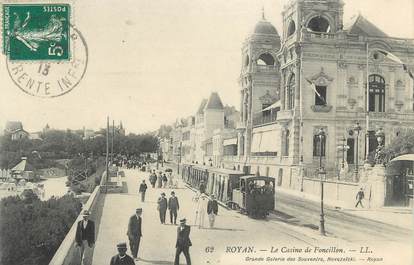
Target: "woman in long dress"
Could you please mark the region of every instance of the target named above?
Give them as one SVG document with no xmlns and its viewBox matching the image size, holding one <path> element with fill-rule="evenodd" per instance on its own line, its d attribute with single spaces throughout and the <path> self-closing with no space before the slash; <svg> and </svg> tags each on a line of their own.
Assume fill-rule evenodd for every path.
<svg viewBox="0 0 414 265">
<path fill-rule="evenodd" d="M 199 197 L 198 202 L 196 214 L 196 225 L 198 222 L 198 226 L 199 228 L 203 228 L 204 226 L 205 217 L 207 213 L 207 210 L 208 198 L 206 194 L 202 193 Z"/>
</svg>

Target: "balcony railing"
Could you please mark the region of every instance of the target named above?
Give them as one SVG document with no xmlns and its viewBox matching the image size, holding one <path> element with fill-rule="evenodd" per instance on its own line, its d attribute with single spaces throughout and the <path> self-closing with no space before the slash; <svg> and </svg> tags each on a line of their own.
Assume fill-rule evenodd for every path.
<svg viewBox="0 0 414 265">
<path fill-rule="evenodd" d="M 255 65 L 254 68 L 255 71 L 260 72 L 276 72 L 278 71 L 278 67 L 273 65 Z"/>
<path fill-rule="evenodd" d="M 254 115 L 253 120 L 253 126 L 258 126 L 276 122 L 277 117 L 277 113 L 276 111 L 272 111 L 267 113 L 265 112 L 259 113 Z"/>
<path fill-rule="evenodd" d="M 282 121 L 291 120 L 293 117 L 293 110 L 282 110 L 278 112 L 278 116 L 277 119 L 278 121 Z"/>
</svg>

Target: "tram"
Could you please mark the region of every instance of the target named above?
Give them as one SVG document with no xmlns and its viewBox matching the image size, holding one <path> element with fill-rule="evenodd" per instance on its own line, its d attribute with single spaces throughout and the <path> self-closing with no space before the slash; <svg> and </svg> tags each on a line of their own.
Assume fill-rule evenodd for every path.
<svg viewBox="0 0 414 265">
<path fill-rule="evenodd" d="M 248 175 L 239 171 L 219 168 L 215 168 L 207 166 L 195 164 L 182 164 L 182 168 L 181 175 L 184 181 L 190 186 L 199 189 L 202 182 L 207 195 L 214 195 L 220 201 L 232 209 L 237 209 L 253 218 L 265 218 L 275 206 L 275 179 L 272 177 Z"/>
<path fill-rule="evenodd" d="M 240 182 L 239 187 L 233 190 L 233 203 L 240 207 L 241 212 L 245 213 L 249 216 L 255 218 L 266 218 L 270 211 L 274 209 L 275 205 L 275 183 L 274 178 L 270 177 L 262 176 L 254 176 L 251 175 L 247 176 L 240 177 Z"/>
<path fill-rule="evenodd" d="M 220 168 L 215 168 L 207 166 L 192 164 L 193 165 L 183 164 L 181 173 L 183 180 L 189 185 L 194 188 L 199 189 L 201 183 L 204 183 L 205 189 L 205 193 L 209 195 L 215 195 L 216 199 L 226 204 L 233 199 L 232 193 L 233 189 L 238 187 L 239 183 L 239 178 L 244 175 L 242 172 L 238 171 Z"/>
</svg>

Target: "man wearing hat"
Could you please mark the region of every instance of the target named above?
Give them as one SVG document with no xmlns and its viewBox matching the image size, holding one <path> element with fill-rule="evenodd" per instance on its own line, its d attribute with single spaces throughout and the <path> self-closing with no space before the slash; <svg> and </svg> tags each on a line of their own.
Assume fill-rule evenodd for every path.
<svg viewBox="0 0 414 265">
<path fill-rule="evenodd" d="M 207 207 L 207 212 L 209 219 L 210 228 L 212 228 L 214 227 L 215 219 L 218 213 L 218 204 L 216 198 L 215 200 L 215 195 L 211 195 L 211 197 L 208 202 Z"/>
<path fill-rule="evenodd" d="M 145 195 L 147 188 L 147 186 L 144 179 L 140 185 L 139 190 L 140 195 L 141 193 L 141 202 L 144 202 L 145 200 Z"/>
<path fill-rule="evenodd" d="M 187 265 L 191 265 L 191 261 L 189 251 L 189 247 L 193 245 L 189 237 L 190 233 L 190 226 L 186 225 L 186 220 L 185 218 L 180 220 L 180 225 L 177 229 L 177 233 L 176 250 L 174 265 L 179 265 L 179 259 L 181 252 L 183 252 L 186 259 L 186 261 Z"/>
<path fill-rule="evenodd" d="M 158 198 L 158 208 L 160 219 L 161 224 L 165 224 L 166 213 L 167 207 L 167 199 L 165 198 L 165 194 L 163 191 L 160 198 Z"/>
<path fill-rule="evenodd" d="M 177 216 L 177 212 L 179 209 L 179 204 L 178 199 L 175 195 L 175 193 L 173 190 L 171 193 L 171 196 L 168 201 L 168 207 L 170 214 L 170 223 L 175 225 L 176 224 Z"/>
<path fill-rule="evenodd" d="M 89 220 L 90 213 L 88 210 L 84 210 L 82 214 L 83 218 L 83 220 L 79 221 L 77 225 L 77 227 L 75 239 L 77 245 L 80 249 L 80 256 L 81 264 L 84 264 L 84 255 L 85 249 L 87 246 L 91 249 L 94 245 L 95 241 L 95 225 L 93 221 Z"/>
<path fill-rule="evenodd" d="M 135 259 L 137 258 L 140 242 L 140 240 L 142 236 L 141 226 L 142 224 L 142 220 L 141 216 L 142 212 L 142 208 L 137 208 L 135 214 L 130 217 L 129 221 L 127 234 L 129 239 L 130 244 L 130 248 L 132 255 Z"/>
<path fill-rule="evenodd" d="M 127 247 L 126 243 L 119 243 L 118 245 L 117 243 L 118 254 L 116 255 L 111 258 L 110 265 L 135 265 L 134 259 L 133 259 L 128 255 L 126 254 L 127 248 Z"/>
</svg>

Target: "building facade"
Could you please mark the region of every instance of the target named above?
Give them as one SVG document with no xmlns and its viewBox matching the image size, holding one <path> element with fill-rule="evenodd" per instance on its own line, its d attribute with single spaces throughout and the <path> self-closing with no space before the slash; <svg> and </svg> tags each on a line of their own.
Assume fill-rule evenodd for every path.
<svg viewBox="0 0 414 265">
<path fill-rule="evenodd" d="M 413 68 L 414 56 L 414 40 L 390 37 L 362 16 L 358 15 L 345 25 L 343 21 L 343 1 L 337 0 L 312 1 L 302 0 L 291 0 L 282 11 L 283 27 L 281 34 L 263 17 L 256 25 L 252 34 L 246 39 L 242 49 L 242 67 L 240 77 L 241 96 L 240 103 L 241 109 L 238 127 L 238 149 L 237 156 L 224 160 L 226 167 L 240 169 L 253 174 L 258 172 L 262 175 L 275 176 L 279 185 L 303 191 L 303 177 L 318 177 L 321 160 L 328 179 L 341 179 L 356 183 L 354 190 L 364 181 L 361 176 L 354 173 L 356 168 L 361 169 L 366 161 L 372 159 L 378 144 L 376 133 L 380 130 L 385 133 L 385 145 L 389 144 L 399 133 L 414 126 L 413 99 L 413 81 L 400 63 L 386 56 L 390 53 L 401 59 L 408 68 Z M 317 136 L 322 129 L 324 133 L 323 137 Z M 345 163 L 347 174 L 342 174 Z"/>
<path fill-rule="evenodd" d="M 392 187 L 397 181 L 373 169 L 368 163 L 374 163 L 374 157 L 381 134 L 381 143 L 387 145 L 400 133 L 414 127 L 414 100 L 413 81 L 406 69 L 414 69 L 414 40 L 390 37 L 361 15 L 356 16 L 345 24 L 343 20 L 344 1 L 340 0 L 291 0 L 284 6 L 282 14 L 283 26 L 280 32 L 263 16 L 242 45 L 242 63 L 239 81 L 240 89 L 240 113 L 234 130 L 225 130 L 222 103 L 216 105 L 218 96 L 213 95 L 202 102 L 195 117 L 194 129 L 190 134 L 194 136 L 193 162 L 234 169 L 248 173 L 274 177 L 278 186 L 318 194 L 320 178 L 326 179 L 327 198 L 353 202 L 354 194 L 362 187 L 373 196 L 373 205 L 383 207 L 387 190 L 404 189 Z M 215 103 L 211 109 L 212 97 Z"/>
</svg>

